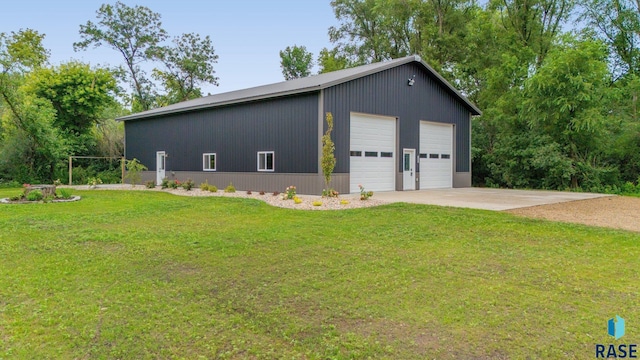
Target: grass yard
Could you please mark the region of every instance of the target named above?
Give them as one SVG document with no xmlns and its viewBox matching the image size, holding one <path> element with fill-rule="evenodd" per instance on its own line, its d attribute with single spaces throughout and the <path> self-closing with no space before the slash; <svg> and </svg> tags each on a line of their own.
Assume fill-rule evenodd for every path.
<svg viewBox="0 0 640 360">
<path fill-rule="evenodd" d="M 256 200 L 181 197 L 155 192 L 100 191 L 76 192 L 84 198 L 77 203 L 0 205 L 0 359 L 47 359 L 248 358 L 331 359 L 373 358 L 406 359 L 438 358 L 535 359 L 594 358 L 595 343 L 640 343 L 640 234 L 636 233 L 520 218 L 505 213 L 404 204 L 334 212 L 309 212 L 273 208 Z M 627 334 L 616 342 L 606 334 L 606 321 L 617 314 L 627 320 Z M 19 193 L 19 189 L 0 189 L 0 198 Z"/>
</svg>

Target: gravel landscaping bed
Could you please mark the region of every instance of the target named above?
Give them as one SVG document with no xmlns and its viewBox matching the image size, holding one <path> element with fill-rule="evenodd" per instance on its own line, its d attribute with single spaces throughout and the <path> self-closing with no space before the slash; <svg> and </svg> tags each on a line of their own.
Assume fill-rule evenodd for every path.
<svg viewBox="0 0 640 360">
<path fill-rule="evenodd" d="M 506 212 L 526 217 L 541 218 L 557 221 L 621 229 L 640 232 L 640 198 L 620 196 L 607 197 L 553 204 L 510 210 Z"/>
<path fill-rule="evenodd" d="M 246 191 L 238 191 L 234 193 L 226 193 L 220 189 L 216 192 L 203 191 L 198 188 L 194 188 L 188 191 L 183 189 L 162 189 L 159 187 L 149 189 L 142 185 L 131 186 L 131 185 L 110 184 L 108 185 L 100 185 L 93 189 L 89 189 L 89 186 L 59 186 L 62 187 L 68 187 L 80 190 L 126 190 L 149 191 L 160 191 L 182 196 L 211 197 L 230 197 L 255 199 L 263 201 L 270 205 L 285 208 L 304 210 L 338 210 L 360 208 L 383 205 L 389 203 L 384 201 L 375 199 L 375 196 L 365 201 L 360 200 L 358 194 L 351 194 L 343 195 L 337 198 L 324 198 L 314 195 L 297 195 L 303 201 L 297 205 L 293 200 L 282 200 L 282 193 L 275 196 L 271 193 L 267 193 L 260 195 L 258 191 L 248 195 Z M 319 201 L 323 204 L 319 206 L 313 206 L 313 201 Z M 340 202 L 346 200 L 346 205 Z"/>
</svg>

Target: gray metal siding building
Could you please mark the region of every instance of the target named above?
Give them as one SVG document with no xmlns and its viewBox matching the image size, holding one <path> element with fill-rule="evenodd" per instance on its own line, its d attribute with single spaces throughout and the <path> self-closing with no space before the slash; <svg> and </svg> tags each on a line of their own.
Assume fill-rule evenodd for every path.
<svg viewBox="0 0 640 360">
<path fill-rule="evenodd" d="M 332 138 L 336 145 L 336 165 L 332 186 L 341 193 L 354 192 L 355 180 L 366 182 L 365 187 L 374 190 L 415 190 L 426 186 L 463 187 L 471 185 L 471 116 L 481 112 L 418 57 L 410 57 L 264 86 L 201 98 L 120 118 L 125 122 L 125 156 L 129 159 L 136 158 L 150 169 L 144 175 L 145 180 L 160 180 L 159 176 L 183 180 L 190 177 L 197 183 L 205 181 L 223 188 L 231 181 L 240 190 L 283 191 L 288 185 L 296 185 L 300 194 L 320 194 L 324 185 L 320 165 L 321 137 L 326 129 L 325 113 L 332 112 L 335 125 Z M 203 154 L 215 154 L 215 171 L 204 170 Z M 273 152 L 267 169 L 258 169 L 265 166 L 261 152 Z M 387 174 L 386 180 L 377 182 L 378 174 Z M 434 182 L 426 181 L 430 173 L 434 174 Z M 394 135 L 385 137 L 376 135 L 384 132 Z M 428 148 L 429 141 L 440 143 Z M 161 152 L 164 169 L 159 159 Z M 430 135 L 432 131 L 443 135 Z"/>
</svg>

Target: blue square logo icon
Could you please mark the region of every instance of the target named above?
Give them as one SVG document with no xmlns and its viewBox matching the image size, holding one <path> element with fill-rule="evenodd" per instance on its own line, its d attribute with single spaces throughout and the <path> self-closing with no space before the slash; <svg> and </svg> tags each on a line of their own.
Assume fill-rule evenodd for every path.
<svg viewBox="0 0 640 360">
<path fill-rule="evenodd" d="M 609 319 L 608 322 L 608 334 L 616 339 L 616 340 L 624 336 L 625 332 L 625 320 L 619 316 L 617 315 L 616 314 L 615 318 Z"/>
</svg>

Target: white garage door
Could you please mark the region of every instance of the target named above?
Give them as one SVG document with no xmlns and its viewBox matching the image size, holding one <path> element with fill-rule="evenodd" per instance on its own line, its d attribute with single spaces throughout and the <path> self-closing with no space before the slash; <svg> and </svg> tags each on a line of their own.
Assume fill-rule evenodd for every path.
<svg viewBox="0 0 640 360">
<path fill-rule="evenodd" d="M 362 184 L 366 190 L 379 191 L 395 190 L 396 128 L 396 118 L 357 114 L 351 114 L 350 141 L 350 193 L 360 192 L 358 185 Z"/>
<path fill-rule="evenodd" d="M 420 157 L 419 161 L 420 167 L 420 189 L 447 188 L 452 188 L 453 156 L 453 125 L 449 124 L 441 124 L 425 122 L 421 122 L 420 127 Z"/>
</svg>

